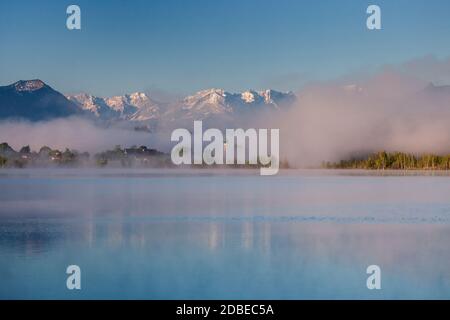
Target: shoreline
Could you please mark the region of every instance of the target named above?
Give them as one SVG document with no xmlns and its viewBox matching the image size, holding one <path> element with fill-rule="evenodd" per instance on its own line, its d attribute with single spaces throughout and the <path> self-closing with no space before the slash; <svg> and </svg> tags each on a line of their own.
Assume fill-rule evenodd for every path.
<svg viewBox="0 0 450 320">
<path fill-rule="evenodd" d="M 0 168 L 0 177 L 7 177 L 13 175 L 29 175 L 82 176 L 88 175 L 99 176 L 133 176 L 137 177 L 154 176 L 208 176 L 215 175 L 248 176 L 259 175 L 259 168 L 225 167 L 159 167 L 90 167 L 50 167 Z M 280 168 L 279 173 L 273 176 L 275 178 L 279 176 L 323 176 L 388 177 L 421 176 L 428 177 L 433 176 L 450 177 L 450 170 L 412 169 L 405 170 L 395 169 L 341 169 L 307 168 Z"/>
</svg>

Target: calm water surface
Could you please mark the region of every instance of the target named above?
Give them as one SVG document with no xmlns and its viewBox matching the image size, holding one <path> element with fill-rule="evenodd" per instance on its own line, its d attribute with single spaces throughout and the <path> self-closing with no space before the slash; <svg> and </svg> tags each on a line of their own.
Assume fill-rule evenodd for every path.
<svg viewBox="0 0 450 320">
<path fill-rule="evenodd" d="M 359 299 L 404 298 L 427 299 L 450 299 L 450 176 L 371 176 L 360 172 L 318 171 L 290 171 L 271 177 L 260 177 L 257 171 L 225 171 L 53 170 L 2 170 L 0 177 L 0 298 L 70 298 L 217 299 L 331 299 L 350 298 Z M 82 272 L 82 291 L 66 290 L 66 267 L 72 264 L 80 265 Z M 366 286 L 366 267 L 372 264 L 380 265 L 382 272 L 382 290 L 368 290 Z"/>
</svg>

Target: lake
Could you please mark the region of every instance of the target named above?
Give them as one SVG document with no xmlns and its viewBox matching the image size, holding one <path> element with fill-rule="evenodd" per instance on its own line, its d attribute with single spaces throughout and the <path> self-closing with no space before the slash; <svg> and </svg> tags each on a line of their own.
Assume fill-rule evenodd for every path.
<svg viewBox="0 0 450 320">
<path fill-rule="evenodd" d="M 450 299 L 450 176 L 443 174 L 373 174 L 362 171 L 286 170 L 275 176 L 261 177 L 258 170 L 127 170 L 26 169 L 22 170 L 0 170 L 0 299 L 7 299 L 92 299 L 411 299 Z M 74 264 L 81 267 L 81 290 L 67 290 L 66 285 L 66 267 Z M 368 290 L 366 267 L 374 264 L 381 268 L 381 290 Z"/>
</svg>

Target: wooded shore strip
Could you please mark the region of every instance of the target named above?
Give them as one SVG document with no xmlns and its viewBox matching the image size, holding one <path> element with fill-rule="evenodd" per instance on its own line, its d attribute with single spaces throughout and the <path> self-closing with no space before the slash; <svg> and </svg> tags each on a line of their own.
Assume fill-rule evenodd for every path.
<svg viewBox="0 0 450 320">
<path fill-rule="evenodd" d="M 363 157 L 354 157 L 347 160 L 342 160 L 338 162 L 322 162 L 322 168 L 331 169 L 354 169 L 377 170 L 450 170 L 450 155 L 422 154 L 415 154 L 399 152 L 390 152 L 383 151 Z"/>
</svg>

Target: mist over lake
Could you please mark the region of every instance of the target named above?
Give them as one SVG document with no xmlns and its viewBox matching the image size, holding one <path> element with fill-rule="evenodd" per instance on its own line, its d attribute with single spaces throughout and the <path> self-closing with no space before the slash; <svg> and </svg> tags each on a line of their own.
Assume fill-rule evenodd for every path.
<svg viewBox="0 0 450 320">
<path fill-rule="evenodd" d="M 372 299 L 388 298 L 397 299 L 448 299 L 450 295 L 450 274 L 447 263 L 450 258 L 450 180 L 446 174 L 432 175 L 383 176 L 359 171 L 286 170 L 274 177 L 261 177 L 256 170 L 128 170 L 116 169 L 94 170 L 28 170 L 0 170 L 0 272 L 3 276 L 0 298 L 83 298 L 216 299 L 224 298 L 243 299 L 339 299 L 343 298 Z M 73 263 L 82 269 L 82 290 L 68 291 L 65 285 L 65 268 Z M 382 271 L 382 290 L 368 290 L 366 286 L 366 267 L 373 264 L 379 265 Z"/>
</svg>

